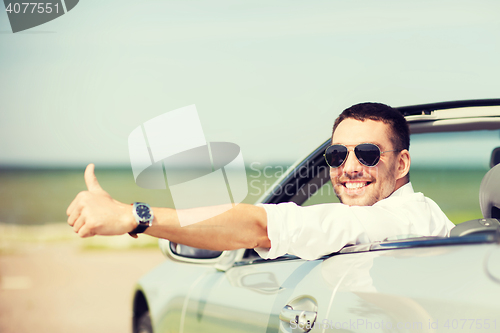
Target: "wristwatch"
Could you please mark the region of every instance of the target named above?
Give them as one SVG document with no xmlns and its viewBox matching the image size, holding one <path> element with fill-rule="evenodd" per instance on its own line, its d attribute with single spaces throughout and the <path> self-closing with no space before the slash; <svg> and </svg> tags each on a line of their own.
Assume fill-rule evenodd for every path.
<svg viewBox="0 0 500 333">
<path fill-rule="evenodd" d="M 140 202 L 134 202 L 132 211 L 137 223 L 137 227 L 132 231 L 128 233 L 132 236 L 139 233 L 143 233 L 147 228 L 151 226 L 154 217 L 153 212 L 151 208 L 148 204 Z"/>
</svg>

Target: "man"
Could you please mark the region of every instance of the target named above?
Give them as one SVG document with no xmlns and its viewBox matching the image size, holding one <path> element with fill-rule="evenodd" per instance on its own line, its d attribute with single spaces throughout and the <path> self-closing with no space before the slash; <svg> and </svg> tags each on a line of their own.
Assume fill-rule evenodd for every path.
<svg viewBox="0 0 500 333">
<path fill-rule="evenodd" d="M 435 203 L 420 193 L 414 193 L 409 180 L 410 159 L 409 150 L 409 130 L 405 119 L 398 111 L 386 105 L 377 103 L 362 103 L 344 110 L 334 124 L 331 147 L 324 153 L 330 168 L 330 175 L 334 190 L 341 202 L 305 207 L 299 207 L 293 203 L 252 205 L 240 204 L 222 214 L 194 224 L 181 227 L 175 209 L 165 208 L 152 208 L 154 220 L 144 233 L 194 247 L 215 250 L 230 250 L 244 248 L 254 248 L 263 258 L 273 258 L 289 253 L 307 259 L 314 259 L 339 250 L 345 245 L 380 241 L 388 237 L 408 234 L 446 236 L 453 225 Z M 131 206 L 117 201 L 101 188 L 94 174 L 94 166 L 90 163 L 85 172 L 85 181 L 89 190 L 78 194 L 67 210 L 68 222 L 81 237 L 97 235 L 118 235 L 137 230 L 139 224 L 132 212 Z M 193 215 L 196 211 L 207 208 L 191 209 Z"/>
</svg>

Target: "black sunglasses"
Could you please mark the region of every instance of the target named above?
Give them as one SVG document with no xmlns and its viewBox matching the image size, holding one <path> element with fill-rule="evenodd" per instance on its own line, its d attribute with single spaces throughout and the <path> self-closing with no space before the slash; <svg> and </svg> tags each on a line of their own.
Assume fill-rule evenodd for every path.
<svg viewBox="0 0 500 333">
<path fill-rule="evenodd" d="M 380 160 L 381 154 L 388 152 L 395 152 L 401 150 L 390 150 L 381 152 L 380 148 L 376 145 L 371 143 L 363 143 L 357 145 L 354 149 L 355 155 L 359 162 L 364 165 L 369 167 L 373 167 L 377 165 Z M 339 144 L 335 144 L 328 147 L 325 151 L 324 157 L 328 165 L 332 168 L 337 168 L 344 164 L 347 158 L 349 151 L 347 147 L 343 145 Z"/>
</svg>

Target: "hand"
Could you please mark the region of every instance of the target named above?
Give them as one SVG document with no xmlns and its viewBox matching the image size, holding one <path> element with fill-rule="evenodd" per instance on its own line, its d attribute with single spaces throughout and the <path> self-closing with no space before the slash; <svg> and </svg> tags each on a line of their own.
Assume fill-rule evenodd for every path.
<svg viewBox="0 0 500 333">
<path fill-rule="evenodd" d="M 101 188 L 94 173 L 94 164 L 89 164 L 85 171 L 84 178 L 88 190 L 80 192 L 71 203 L 67 209 L 68 223 L 80 237 L 88 237 L 96 235 L 117 235 L 124 234 L 133 230 L 137 224 L 133 216 L 131 205 L 125 204 L 113 199 L 108 193 Z"/>
</svg>

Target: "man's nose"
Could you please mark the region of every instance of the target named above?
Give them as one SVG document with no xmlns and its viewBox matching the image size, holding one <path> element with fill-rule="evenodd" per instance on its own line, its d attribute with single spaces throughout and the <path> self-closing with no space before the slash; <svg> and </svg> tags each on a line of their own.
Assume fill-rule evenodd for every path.
<svg viewBox="0 0 500 333">
<path fill-rule="evenodd" d="M 354 151 L 350 150 L 348 154 L 347 158 L 343 165 L 343 173 L 350 174 L 354 173 L 358 173 L 362 171 L 363 167 L 356 157 Z"/>
</svg>

